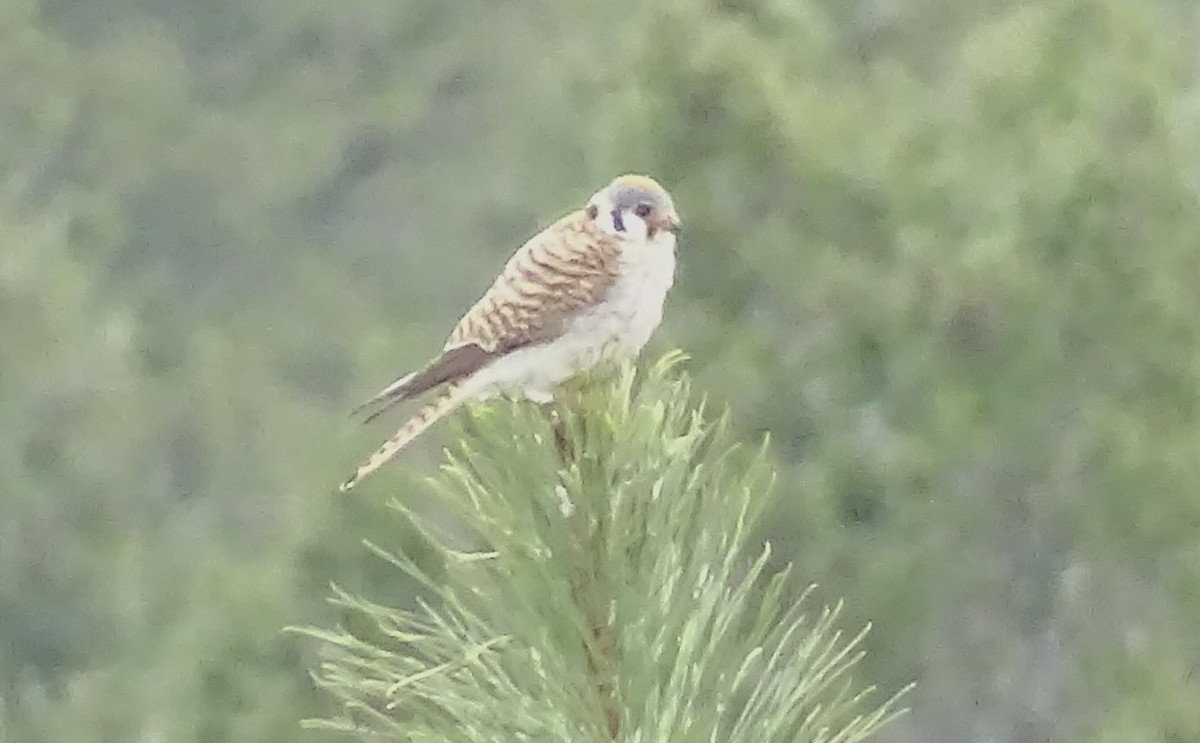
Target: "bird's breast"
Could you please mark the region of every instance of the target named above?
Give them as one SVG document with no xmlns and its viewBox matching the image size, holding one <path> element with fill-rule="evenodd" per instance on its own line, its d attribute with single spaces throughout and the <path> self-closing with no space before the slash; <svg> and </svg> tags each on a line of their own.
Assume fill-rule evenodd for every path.
<svg viewBox="0 0 1200 743">
<path fill-rule="evenodd" d="M 621 359 L 635 356 L 647 342 L 661 321 L 666 294 L 674 282 L 675 262 L 673 235 L 670 242 L 663 240 L 633 243 L 626 246 L 622 255 L 618 277 L 602 302 L 590 312 L 580 318 L 578 329 L 592 336 L 605 347 L 603 357 Z"/>
</svg>

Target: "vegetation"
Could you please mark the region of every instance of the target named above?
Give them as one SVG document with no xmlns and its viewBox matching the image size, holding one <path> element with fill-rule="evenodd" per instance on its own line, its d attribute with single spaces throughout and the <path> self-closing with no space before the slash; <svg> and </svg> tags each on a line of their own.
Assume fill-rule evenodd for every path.
<svg viewBox="0 0 1200 743">
<path fill-rule="evenodd" d="M 680 357 L 668 356 L 638 385 L 628 367 L 610 384 L 598 379 L 566 398 L 550 416 L 529 405 L 495 405 L 481 412 L 439 481 L 439 504 L 431 513 L 396 503 L 412 523 L 420 524 L 433 553 L 423 566 L 404 555 L 379 554 L 422 583 L 429 595 L 407 612 L 342 594 L 337 601 L 357 627 L 336 633 L 309 631 L 332 649 L 318 680 L 343 702 L 340 715 L 323 726 L 370 740 L 512 741 L 644 740 L 657 742 L 706 740 L 852 743 L 865 740 L 896 714 L 895 699 L 874 707 L 849 674 L 862 656 L 857 647 L 866 631 L 848 639 L 836 630 L 837 608 L 812 613 L 802 600 L 789 600 L 787 571 L 767 575 L 769 546 L 754 560 L 745 542 L 766 506 L 769 479 L 763 455 L 750 457 L 729 445 L 725 421 L 711 422 L 672 369 Z"/>
<path fill-rule="evenodd" d="M 873 626 L 857 674 L 890 692 L 915 679 L 910 713 L 875 737 L 883 742 L 1200 740 L 1200 554 L 1195 547 L 1200 518 L 1200 346 L 1197 16 L 1191 4 L 1132 0 L 832 0 L 615 3 L 355 0 L 340 3 L 6 0 L 0 11 L 0 422 L 0 741 L 325 741 L 329 731 L 299 729 L 300 719 L 336 713 L 308 673 L 318 666 L 315 643 L 280 629 L 351 621 L 328 586 L 394 606 L 411 605 L 421 584 L 361 546 L 364 538 L 392 555 L 428 547 L 387 502 L 436 510 L 439 496 L 424 483 L 456 436 L 443 426 L 349 499 L 334 492 L 339 477 L 385 433 L 346 421 L 349 405 L 431 352 L 518 242 L 620 171 L 649 171 L 670 187 L 686 223 L 679 276 L 650 356 L 683 347 L 696 388 L 732 411 L 731 435 L 751 442 L 771 433 L 775 500 L 750 544 L 772 543 L 770 573 L 792 562 L 791 593 L 818 582 L 810 607 L 847 599 L 839 627 Z"/>
</svg>

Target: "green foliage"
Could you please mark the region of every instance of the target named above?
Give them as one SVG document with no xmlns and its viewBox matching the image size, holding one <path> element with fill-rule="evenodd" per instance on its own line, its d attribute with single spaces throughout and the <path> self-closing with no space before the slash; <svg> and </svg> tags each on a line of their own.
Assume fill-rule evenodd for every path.
<svg viewBox="0 0 1200 743">
<path fill-rule="evenodd" d="M 656 344 L 688 350 L 697 388 L 730 409 L 733 439 L 771 437 L 778 496 L 752 540 L 772 543 L 771 565 L 796 564 L 789 592 L 816 580 L 816 602 L 846 597 L 849 624 L 873 623 L 862 674 L 891 690 L 915 678 L 911 715 L 880 732 L 880 740 L 1082 741 L 1200 740 L 1200 605 L 1198 392 L 1198 135 L 1195 7 L 1175 0 L 655 0 L 641 3 L 228 0 L 8 0 L 0 11 L 0 559 L 0 741 L 324 741 L 322 731 L 297 731 L 297 718 L 322 713 L 302 645 L 278 627 L 343 619 L 324 603 L 329 581 L 410 609 L 419 587 L 362 553 L 363 535 L 393 553 L 412 549 L 416 535 L 381 517 L 381 497 L 436 465 L 448 428 L 436 429 L 353 500 L 330 495 L 338 476 L 388 431 L 352 429 L 343 412 L 376 386 L 424 360 L 518 242 L 621 170 L 649 171 L 670 186 L 686 222 L 678 276 Z"/>
<path fill-rule="evenodd" d="M 892 704 L 866 709 L 863 693 L 854 693 L 848 674 L 859 659 L 859 636 L 845 639 L 836 628 L 837 610 L 806 614 L 801 599 L 787 599 L 787 571 L 769 575 L 767 551 L 750 561 L 749 537 L 765 506 L 769 474 L 763 454 L 746 457 L 730 447 L 726 424 L 709 422 L 703 407 L 691 403 L 687 380 L 671 368 L 679 357 L 667 356 L 639 385 L 628 367 L 613 384 L 594 384 L 558 410 L 553 423 L 533 405 L 510 404 L 477 411 L 468 434 L 435 483 L 443 508 L 430 515 L 399 501 L 394 506 L 419 525 L 435 554 L 424 567 L 406 555 L 381 554 L 422 582 L 429 595 L 415 610 L 387 608 L 341 592 L 336 603 L 369 622 L 367 634 L 311 632 L 331 649 L 318 681 L 342 701 L 345 715 L 328 727 L 396 740 L 441 740 L 848 741 L 862 741 L 890 716 Z"/>
</svg>

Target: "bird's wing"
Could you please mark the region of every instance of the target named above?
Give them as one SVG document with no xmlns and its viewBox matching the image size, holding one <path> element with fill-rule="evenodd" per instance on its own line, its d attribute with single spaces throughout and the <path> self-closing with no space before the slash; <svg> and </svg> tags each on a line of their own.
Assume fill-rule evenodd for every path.
<svg viewBox="0 0 1200 743">
<path fill-rule="evenodd" d="M 421 394 L 437 386 L 466 378 L 497 358 L 522 347 L 550 341 L 560 335 L 573 315 L 602 301 L 617 278 L 621 249 L 617 239 L 599 229 L 582 210 L 567 215 L 526 242 L 515 252 L 493 284 L 455 326 L 442 353 L 423 368 L 396 380 L 355 410 L 355 414 L 374 407 L 365 420 L 371 420 L 396 403 Z"/>
<path fill-rule="evenodd" d="M 352 417 L 370 410 L 363 422 L 370 422 L 396 403 L 412 398 L 449 381 L 460 379 L 472 373 L 494 358 L 493 354 L 474 344 L 466 344 L 447 349 L 421 369 L 397 379 L 351 412 Z"/>
<path fill-rule="evenodd" d="M 618 276 L 621 247 L 616 238 L 604 232 L 581 210 L 564 217 L 531 239 L 515 252 L 490 288 L 456 325 L 446 345 L 446 352 L 467 345 L 474 345 L 498 356 L 525 346 L 546 342 L 558 337 L 576 314 L 603 301 Z"/>
</svg>

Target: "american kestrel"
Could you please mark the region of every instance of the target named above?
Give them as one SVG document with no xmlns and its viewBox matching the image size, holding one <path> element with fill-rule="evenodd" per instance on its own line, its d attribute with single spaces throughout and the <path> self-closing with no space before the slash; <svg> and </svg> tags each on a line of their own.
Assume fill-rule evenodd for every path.
<svg viewBox="0 0 1200 743">
<path fill-rule="evenodd" d="M 540 403 L 550 402 L 561 383 L 600 364 L 631 359 L 639 353 L 661 320 L 665 296 L 674 279 L 676 234 L 681 223 L 670 194 L 651 177 L 623 174 L 591 197 L 584 208 L 566 215 L 520 246 L 486 293 L 457 323 L 439 356 L 420 369 L 396 380 L 357 409 L 370 421 L 395 404 L 439 387 L 438 397 L 414 415 L 340 486 L 344 492 L 387 462 L 435 422 L 465 402 L 504 394 Z"/>
</svg>

